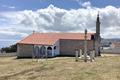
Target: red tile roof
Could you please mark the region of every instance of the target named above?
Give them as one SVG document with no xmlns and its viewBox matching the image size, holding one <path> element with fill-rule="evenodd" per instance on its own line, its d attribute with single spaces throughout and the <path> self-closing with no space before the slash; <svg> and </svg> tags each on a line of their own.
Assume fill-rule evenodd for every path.
<svg viewBox="0 0 120 80">
<path fill-rule="evenodd" d="M 34 44 L 41 45 L 39 44 L 44 45 L 52 45 L 57 41 L 60 39 L 73 39 L 80 40 L 84 40 L 84 33 L 35 33 L 33 34 L 32 34 L 27 37 L 19 42 L 17 43 L 20 44 Z M 87 40 L 91 40 L 91 35 L 94 35 L 94 33 L 88 33 L 87 36 Z"/>
</svg>

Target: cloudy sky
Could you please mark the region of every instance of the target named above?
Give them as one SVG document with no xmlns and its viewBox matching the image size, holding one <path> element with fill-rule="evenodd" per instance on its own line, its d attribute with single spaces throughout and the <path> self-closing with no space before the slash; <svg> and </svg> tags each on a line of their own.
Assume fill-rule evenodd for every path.
<svg viewBox="0 0 120 80">
<path fill-rule="evenodd" d="M 120 0 L 0 0 L 0 47 L 8 46 L 9 45 L 13 44 L 27 36 L 32 33 L 33 29 L 34 30 L 37 32 L 79 32 L 83 32 L 85 28 L 88 29 L 89 32 L 95 32 L 96 18 L 98 11 L 100 12 L 101 30 L 101 36 L 104 38 L 120 38 Z"/>
</svg>

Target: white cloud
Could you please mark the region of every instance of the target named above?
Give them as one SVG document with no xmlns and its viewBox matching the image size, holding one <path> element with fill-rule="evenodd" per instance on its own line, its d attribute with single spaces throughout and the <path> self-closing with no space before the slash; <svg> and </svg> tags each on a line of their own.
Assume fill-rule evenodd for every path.
<svg viewBox="0 0 120 80">
<path fill-rule="evenodd" d="M 87 8 L 91 7 L 91 2 L 89 1 L 82 3 L 81 6 Z"/>
<path fill-rule="evenodd" d="M 2 7 L 11 9 L 15 9 L 15 6 L 3 5 L 2 6 Z"/>
<path fill-rule="evenodd" d="M 81 7 L 86 8 L 90 8 L 92 6 L 90 1 L 88 0 L 72 0 L 78 3 Z"/>
<path fill-rule="evenodd" d="M 58 8 L 52 5 L 51 5 L 44 9 L 40 9 L 36 11 L 29 10 L 13 12 L 0 13 L 0 16 L 6 17 L 10 22 L 11 24 L 8 25 L 8 27 L 4 28 L 3 29 L 1 24 L 0 29 L 0 35 L 2 34 L 7 35 L 11 35 L 15 37 L 16 34 L 16 36 L 20 36 L 22 37 L 27 35 L 31 33 L 32 33 L 33 30 L 35 30 L 38 32 L 84 32 L 84 29 L 87 28 L 89 32 L 95 32 L 95 29 L 97 12 L 100 11 L 101 30 L 101 33 L 102 37 L 106 38 L 115 37 L 119 37 L 120 33 L 119 34 L 120 26 L 120 8 L 118 8 L 111 6 L 107 6 L 104 8 L 94 8 L 96 7 L 83 8 L 67 10 Z M 90 3 L 86 3 L 86 6 L 85 3 L 84 4 L 85 7 L 90 6 Z"/>
</svg>

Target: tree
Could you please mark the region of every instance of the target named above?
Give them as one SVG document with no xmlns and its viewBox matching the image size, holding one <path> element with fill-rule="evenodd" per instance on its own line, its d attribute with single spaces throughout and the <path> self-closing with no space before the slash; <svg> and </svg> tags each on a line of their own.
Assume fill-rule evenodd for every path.
<svg viewBox="0 0 120 80">
<path fill-rule="evenodd" d="M 4 50 L 6 53 L 15 52 L 17 51 L 17 44 L 15 44 L 8 47 L 5 47 L 1 49 L 3 53 Z"/>
</svg>

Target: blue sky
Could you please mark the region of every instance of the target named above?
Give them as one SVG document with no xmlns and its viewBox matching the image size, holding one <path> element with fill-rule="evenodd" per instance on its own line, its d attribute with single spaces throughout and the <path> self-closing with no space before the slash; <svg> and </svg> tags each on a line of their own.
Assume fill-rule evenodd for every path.
<svg viewBox="0 0 120 80">
<path fill-rule="evenodd" d="M 45 8 L 47 7 L 51 4 L 52 4 L 57 7 L 65 9 L 77 9 L 81 7 L 81 6 L 80 4 L 84 2 L 89 1 L 91 2 L 92 6 L 98 7 L 102 7 L 100 8 L 110 5 L 117 7 L 120 7 L 120 0 L 0 0 L 0 11 L 12 11 L 27 10 L 25 9 L 30 10 L 36 10 L 41 8 Z"/>
<path fill-rule="evenodd" d="M 34 30 L 37 32 L 83 32 L 85 28 L 87 28 L 89 32 L 95 32 L 95 26 L 96 18 L 98 11 L 100 11 L 101 31 L 101 36 L 104 38 L 120 38 L 120 0 L 0 0 L 0 47 L 3 47 L 8 46 L 15 43 L 19 41 L 27 36 L 32 33 L 33 29 Z"/>
</svg>

